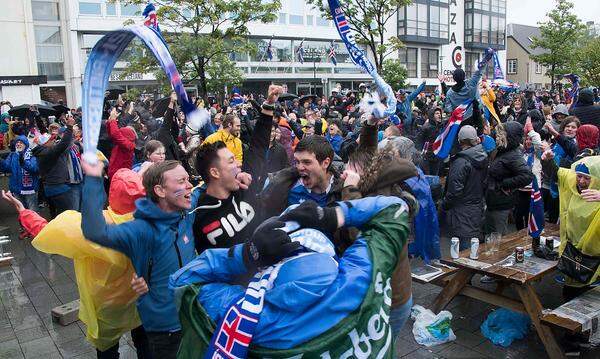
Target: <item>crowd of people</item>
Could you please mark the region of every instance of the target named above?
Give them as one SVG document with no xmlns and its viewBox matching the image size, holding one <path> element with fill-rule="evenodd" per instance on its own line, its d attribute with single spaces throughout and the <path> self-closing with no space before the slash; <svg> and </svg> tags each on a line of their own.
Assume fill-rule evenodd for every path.
<svg viewBox="0 0 600 359">
<path fill-rule="evenodd" d="M 202 283 L 197 301 L 206 309 L 200 314 L 218 325 L 229 318 L 231 305 L 249 299 L 245 286 L 258 270 L 282 262 L 277 279 L 303 284 L 267 289 L 265 306 L 250 339 L 265 350 L 291 350 L 327 332 L 342 320 L 361 322 L 353 313 L 369 299 L 390 307 L 391 336 L 396 337 L 409 316 L 412 300 L 409 258 L 413 255 L 438 259 L 440 224 L 445 238 L 459 237 L 461 251 L 469 246 L 472 238 L 483 240 L 492 232 L 507 234 L 511 221 L 519 231 L 527 226 L 533 181 L 542 189 L 547 221 L 561 224 L 561 252 L 570 246 L 600 260 L 600 163 L 598 159 L 600 108 L 597 89 L 584 88 L 575 100 L 560 92 L 529 88 L 500 88 L 483 79 L 483 65 L 467 79 L 462 68 L 454 71 L 452 84 L 426 94 L 425 82 L 411 92 L 398 90 L 396 115 L 379 119 L 364 111 L 363 97 L 370 89 L 362 84 L 357 92 L 335 88 L 329 97 L 306 96 L 281 100 L 283 87 L 272 85 L 266 94 L 248 94 L 220 102 L 193 98 L 193 103 L 209 111 L 211 120 L 198 130 L 189 125 L 174 93 L 167 100 L 105 101 L 96 165 L 82 161 L 81 110 L 72 110 L 54 117 L 41 116 L 34 106 L 23 118 L 1 113 L 1 144 L 10 151 L 0 163 L 0 170 L 10 174 L 9 191 L 2 195 L 17 208 L 24 236 L 36 237 L 34 247 L 51 253 L 38 238 L 55 221 L 79 228 L 77 243 L 91 241 L 119 253 L 120 257 L 102 257 L 109 275 L 90 270 L 91 261 L 75 260 L 82 303 L 94 318 L 108 306 L 118 316 L 131 318 L 114 326 L 99 319 L 88 337 L 102 358 L 118 357 L 119 336 L 130 329 L 139 357 L 170 358 L 199 344 L 204 351 L 219 346 L 218 338 L 207 343 L 183 331 L 175 293 L 182 287 Z M 475 102 L 466 110 L 449 158 L 437 157 L 434 145 L 455 109 L 471 98 Z M 292 221 L 318 231 L 309 235 L 333 246 L 316 249 L 295 240 L 299 232 L 281 230 Z M 565 280 L 565 301 L 581 293 L 597 282 L 597 269 L 587 276 Z M 88 296 L 100 277 L 117 283 L 123 295 L 113 301 L 108 294 Z M 372 283 L 384 286 L 379 302 L 366 292 Z M 63 217 L 72 211 L 82 212 L 74 226 Z M 53 251 L 76 259 L 91 255 L 65 254 L 66 244 Z M 384 278 L 372 278 L 370 268 L 376 268 Z M 49 207 L 48 221 L 41 216 L 43 205 Z M 416 250 L 409 249 L 412 239 L 419 242 Z M 325 346 L 314 345 L 312 351 L 325 351 Z M 420 220 L 435 226 L 414 226 Z"/>
</svg>

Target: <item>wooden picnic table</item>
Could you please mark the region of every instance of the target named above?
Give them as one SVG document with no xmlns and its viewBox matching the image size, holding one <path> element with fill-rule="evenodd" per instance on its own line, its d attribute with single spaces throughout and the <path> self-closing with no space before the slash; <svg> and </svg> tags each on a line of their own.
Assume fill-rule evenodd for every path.
<svg viewBox="0 0 600 359">
<path fill-rule="evenodd" d="M 541 302 L 532 283 L 553 272 L 558 262 L 544 260 L 537 258 L 526 258 L 524 264 L 518 266 L 521 270 L 511 266 L 504 266 L 497 264 L 514 253 L 516 247 L 521 246 L 526 250 L 531 248 L 532 240 L 527 233 L 527 228 L 502 237 L 498 252 L 488 253 L 490 244 L 479 244 L 478 259 L 474 260 L 469 260 L 470 249 L 460 251 L 460 259 L 443 258 L 441 262 L 459 269 L 454 274 L 443 282 L 443 288 L 433 303 L 433 310 L 436 314 L 443 309 L 459 294 L 486 302 L 493 305 L 510 309 L 528 314 L 550 358 L 564 358 L 564 354 L 550 328 L 541 321 L 543 315 Z M 472 277 L 476 274 L 487 275 L 498 280 L 495 291 L 487 290 L 470 284 Z M 546 224 L 543 236 L 559 236 L 559 226 L 555 224 Z M 512 286 L 518 294 L 519 299 L 513 299 L 502 294 L 506 286 Z M 528 268 L 525 264 L 536 264 L 537 268 Z"/>
</svg>

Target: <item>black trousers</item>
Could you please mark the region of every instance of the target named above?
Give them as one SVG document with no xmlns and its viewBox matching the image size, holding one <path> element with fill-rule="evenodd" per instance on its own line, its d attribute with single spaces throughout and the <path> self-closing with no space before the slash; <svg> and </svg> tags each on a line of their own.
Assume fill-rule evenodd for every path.
<svg viewBox="0 0 600 359">
<path fill-rule="evenodd" d="M 73 209 L 73 196 L 71 190 L 52 197 L 47 197 L 47 201 L 49 206 L 50 213 L 52 218 L 54 218 L 63 212 L 67 210 Z"/>
<path fill-rule="evenodd" d="M 148 338 L 151 354 L 153 358 L 162 359 L 176 359 L 177 354 L 181 340 L 181 330 L 176 332 L 146 332 Z"/>
<path fill-rule="evenodd" d="M 513 215 L 515 220 L 516 229 L 519 230 L 526 228 L 528 225 L 528 221 L 529 211 L 531 199 L 531 193 L 524 191 L 517 191 L 516 199 L 516 203 L 515 207 L 513 211 Z"/>
<path fill-rule="evenodd" d="M 139 327 L 135 328 L 131 331 L 131 335 L 136 351 L 138 359 L 151 359 L 152 357 L 150 350 L 148 339 L 143 327 L 140 325 Z M 119 359 L 119 342 L 117 344 L 103 352 L 97 350 L 97 359 Z"/>
<path fill-rule="evenodd" d="M 543 188 L 541 189 L 545 212 L 547 213 L 549 223 L 557 223 L 559 215 L 559 198 L 553 198 L 549 189 Z"/>
</svg>

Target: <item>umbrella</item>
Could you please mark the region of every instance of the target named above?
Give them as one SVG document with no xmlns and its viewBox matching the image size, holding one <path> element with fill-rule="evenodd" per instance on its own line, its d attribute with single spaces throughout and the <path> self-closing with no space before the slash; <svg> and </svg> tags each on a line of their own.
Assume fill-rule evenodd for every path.
<svg viewBox="0 0 600 359">
<path fill-rule="evenodd" d="M 152 116 L 156 118 L 163 117 L 166 111 L 168 106 L 170 103 L 170 96 L 168 96 L 155 100 L 153 106 L 151 110 L 152 112 Z"/>
<path fill-rule="evenodd" d="M 25 118 L 30 111 L 29 108 L 33 105 L 26 104 L 16 106 L 9 110 L 9 115 L 21 118 Z M 40 104 L 34 104 L 37 108 L 37 109 L 41 116 L 46 116 L 56 115 L 56 111 L 53 107 Z"/>
<path fill-rule="evenodd" d="M 309 99 L 314 100 L 318 99 L 317 98 L 317 96 L 312 94 L 308 94 L 310 95 L 304 95 L 299 98 L 299 99 L 300 104 L 302 104 Z"/>
<path fill-rule="evenodd" d="M 108 86 L 107 92 L 108 90 L 108 95 L 105 97 L 109 100 L 114 100 L 118 99 L 118 95 L 126 92 L 126 90 L 120 86 L 112 84 Z"/>
<path fill-rule="evenodd" d="M 287 101 L 290 100 L 298 99 L 298 96 L 294 94 L 288 93 L 283 93 L 283 94 L 279 96 L 279 102 Z"/>
<path fill-rule="evenodd" d="M 63 113 L 68 113 L 70 110 L 70 108 L 62 104 L 58 104 L 50 106 L 55 109 L 56 113 L 59 115 Z"/>
</svg>

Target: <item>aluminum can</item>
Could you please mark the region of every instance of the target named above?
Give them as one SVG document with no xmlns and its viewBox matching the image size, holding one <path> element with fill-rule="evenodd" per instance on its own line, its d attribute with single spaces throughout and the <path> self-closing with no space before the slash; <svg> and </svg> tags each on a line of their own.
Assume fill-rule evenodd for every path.
<svg viewBox="0 0 600 359">
<path fill-rule="evenodd" d="M 460 243 L 459 238 L 455 237 L 451 238 L 451 246 L 450 250 L 451 258 L 454 259 L 458 259 L 459 257 L 459 253 Z"/>
<path fill-rule="evenodd" d="M 516 263 L 520 263 L 524 262 L 524 248 L 519 246 L 515 248 L 515 261 Z"/>
<path fill-rule="evenodd" d="M 479 240 L 478 238 L 472 238 L 471 241 L 471 247 L 470 258 L 473 259 L 478 259 Z"/>
</svg>

